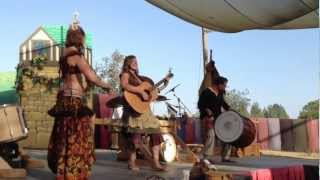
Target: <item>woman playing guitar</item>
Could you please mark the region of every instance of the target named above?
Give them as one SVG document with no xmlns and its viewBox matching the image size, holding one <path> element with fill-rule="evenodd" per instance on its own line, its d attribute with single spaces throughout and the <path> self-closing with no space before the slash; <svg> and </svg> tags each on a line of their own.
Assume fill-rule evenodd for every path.
<svg viewBox="0 0 320 180">
<path fill-rule="evenodd" d="M 160 125 L 159 121 L 153 114 L 149 108 L 146 112 L 140 113 L 136 112 L 129 104 L 127 100 L 124 106 L 124 112 L 122 118 L 127 125 L 126 130 L 126 135 L 128 136 L 129 146 L 128 148 L 130 149 L 129 153 L 128 168 L 135 171 L 139 170 L 139 169 L 135 162 L 136 158 L 136 150 L 143 147 L 141 146 L 143 145 L 142 138 L 145 134 L 150 137 L 150 142 L 152 149 L 152 168 L 159 171 L 164 171 L 167 169 L 159 163 L 160 145 L 162 141 L 162 137 L 160 133 Z M 120 75 L 121 86 L 123 91 L 133 93 L 140 96 L 143 101 L 147 101 L 150 100 L 149 94 L 137 86 L 141 85 L 145 81 L 152 83 L 149 79 L 145 77 L 139 76 L 138 71 L 138 65 L 136 57 L 132 55 L 125 58 L 121 74 Z M 165 81 L 168 82 L 169 78 L 166 78 Z"/>
</svg>

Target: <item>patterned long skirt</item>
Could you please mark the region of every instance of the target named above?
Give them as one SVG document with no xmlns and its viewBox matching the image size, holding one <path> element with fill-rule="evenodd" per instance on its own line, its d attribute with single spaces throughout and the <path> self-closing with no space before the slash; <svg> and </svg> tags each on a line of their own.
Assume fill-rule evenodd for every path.
<svg viewBox="0 0 320 180">
<path fill-rule="evenodd" d="M 65 117 L 56 117 L 48 148 L 48 163 L 49 167 L 56 175 L 56 180 L 85 180 L 89 178 L 91 171 L 91 167 L 95 159 L 94 154 L 93 131 L 92 119 L 88 116 L 78 118 L 74 116 L 69 116 Z"/>
<path fill-rule="evenodd" d="M 63 96 L 63 91 L 58 91 L 56 104 L 47 113 L 55 119 L 54 125 L 50 139 L 48 149 L 48 156 L 47 156 L 49 168 L 56 174 L 57 180 L 85 180 L 89 178 L 91 170 L 91 167 L 95 159 L 94 157 L 93 126 L 92 118 L 94 114 L 90 108 L 83 104 L 84 98 L 72 96 Z"/>
</svg>

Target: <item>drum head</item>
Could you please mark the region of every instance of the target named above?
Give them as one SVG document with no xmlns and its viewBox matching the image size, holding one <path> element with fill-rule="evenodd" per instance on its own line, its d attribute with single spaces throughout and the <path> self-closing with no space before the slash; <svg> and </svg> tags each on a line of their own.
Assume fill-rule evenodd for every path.
<svg viewBox="0 0 320 180">
<path fill-rule="evenodd" d="M 23 119 L 21 107 L 13 105 L 5 105 L 0 107 L 0 143 L 5 143 L 12 142 L 23 139 L 23 138 L 27 137 L 27 132 L 28 132 Z"/>
<path fill-rule="evenodd" d="M 215 132 L 217 137 L 222 141 L 226 143 L 231 143 L 238 139 L 241 135 L 243 131 L 244 127 L 243 121 L 241 116 L 237 113 L 233 111 L 225 111 L 227 112 L 223 112 L 215 121 Z"/>
<path fill-rule="evenodd" d="M 163 139 L 164 141 L 161 145 L 161 153 L 162 157 L 165 162 L 173 162 L 175 160 L 176 156 L 176 144 L 174 138 L 171 134 L 162 134 Z"/>
</svg>

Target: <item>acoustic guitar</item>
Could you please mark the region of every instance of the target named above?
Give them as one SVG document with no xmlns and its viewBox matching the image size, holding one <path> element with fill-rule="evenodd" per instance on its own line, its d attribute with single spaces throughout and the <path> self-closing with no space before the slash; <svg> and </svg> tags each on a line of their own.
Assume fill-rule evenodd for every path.
<svg viewBox="0 0 320 180">
<path fill-rule="evenodd" d="M 128 104 L 137 112 L 142 114 L 150 110 L 150 103 L 154 101 L 158 98 L 158 95 L 162 89 L 166 88 L 164 87 L 160 87 L 164 82 L 164 86 L 167 86 L 167 79 L 169 79 L 173 77 L 173 74 L 170 69 L 169 72 L 166 76 L 166 77 L 159 81 L 158 83 L 154 84 L 152 80 L 148 78 L 146 79 L 149 79 L 144 81 L 136 88 L 138 88 L 144 91 L 149 95 L 149 99 L 146 101 L 138 94 L 127 91 L 124 91 L 124 97 Z"/>
</svg>

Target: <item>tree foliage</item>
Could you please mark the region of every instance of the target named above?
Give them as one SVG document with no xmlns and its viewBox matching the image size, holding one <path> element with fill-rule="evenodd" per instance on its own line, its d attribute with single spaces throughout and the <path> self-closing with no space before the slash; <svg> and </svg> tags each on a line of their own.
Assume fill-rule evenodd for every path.
<svg viewBox="0 0 320 180">
<path fill-rule="evenodd" d="M 120 92 L 120 81 L 119 77 L 125 56 L 121 54 L 118 50 L 115 50 L 110 57 L 106 57 L 102 58 L 101 62 L 96 64 L 95 68 L 94 68 L 98 76 L 109 83 L 113 88 L 116 92 Z"/>
<path fill-rule="evenodd" d="M 254 102 L 251 107 L 250 114 L 251 117 L 264 117 L 264 115 L 261 108 L 260 107 L 258 103 L 259 102 Z"/>
<path fill-rule="evenodd" d="M 271 118 L 289 118 L 288 114 L 285 109 L 281 104 L 272 104 L 274 105 L 269 105 L 266 109 L 265 107 L 263 111 L 264 117 Z"/>
<path fill-rule="evenodd" d="M 249 107 L 251 99 L 247 97 L 249 93 L 249 91 L 247 90 L 241 91 L 233 89 L 233 90 L 227 92 L 226 97 L 225 97 L 227 102 L 231 107 L 233 109 L 238 112 L 242 115 L 249 117 L 248 107 Z"/>
<path fill-rule="evenodd" d="M 305 105 L 301 111 L 300 110 L 299 118 L 304 119 L 319 119 L 319 100 L 313 100 L 315 101 L 311 101 Z"/>
</svg>

